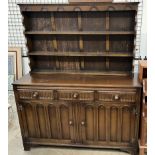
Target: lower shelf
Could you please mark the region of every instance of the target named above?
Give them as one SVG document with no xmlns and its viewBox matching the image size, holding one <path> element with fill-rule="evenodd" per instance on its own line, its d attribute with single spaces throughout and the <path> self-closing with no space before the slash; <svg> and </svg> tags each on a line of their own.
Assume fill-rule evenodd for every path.
<svg viewBox="0 0 155 155">
<path fill-rule="evenodd" d="M 31 76 L 33 74 L 76 74 L 91 75 L 116 75 L 121 76 L 119 75 L 123 76 L 127 76 L 132 75 L 132 72 L 130 71 L 93 71 L 95 72 L 91 71 L 71 71 L 67 70 L 69 71 L 57 70 L 52 70 L 54 71 L 48 70 L 34 70 L 30 71 Z"/>
</svg>

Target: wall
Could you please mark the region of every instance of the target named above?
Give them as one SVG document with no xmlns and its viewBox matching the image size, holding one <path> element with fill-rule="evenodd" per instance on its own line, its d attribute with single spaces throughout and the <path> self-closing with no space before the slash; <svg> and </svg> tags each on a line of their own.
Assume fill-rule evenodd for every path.
<svg viewBox="0 0 155 155">
<path fill-rule="evenodd" d="M 29 72 L 29 67 L 28 65 L 29 61 L 27 55 L 27 49 L 25 45 L 26 41 L 24 36 L 23 34 L 22 17 L 20 13 L 19 6 L 16 4 L 21 3 L 29 3 L 27 4 L 39 3 L 48 4 L 55 3 L 59 4 L 60 3 L 68 3 L 68 0 L 8 0 L 8 42 L 8 46 L 11 47 L 21 47 L 22 49 L 23 70 L 23 75 Z M 141 0 L 114 0 L 114 2 L 140 2 L 139 5 L 138 9 L 137 24 L 137 28 L 136 26 L 137 32 L 137 36 L 135 42 L 135 56 L 138 57 L 139 57 L 141 54 L 142 58 L 146 55 L 146 0 L 144 0 L 144 2 Z M 137 71 L 137 66 L 136 64 L 135 71 Z M 143 20 L 141 20 L 142 18 L 143 16 Z M 137 64 L 137 62 L 134 63 Z"/>
<path fill-rule="evenodd" d="M 147 19 L 146 18 L 147 12 L 146 8 L 147 8 L 146 0 L 143 0 L 143 11 L 142 18 L 143 16 L 142 20 L 143 18 L 142 22 L 141 33 L 141 37 L 140 52 L 142 57 L 145 57 L 147 54 Z"/>
</svg>

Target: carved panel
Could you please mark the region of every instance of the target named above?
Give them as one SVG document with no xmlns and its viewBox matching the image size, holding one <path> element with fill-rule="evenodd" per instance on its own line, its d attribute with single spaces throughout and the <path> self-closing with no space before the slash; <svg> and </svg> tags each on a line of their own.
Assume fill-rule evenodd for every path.
<svg viewBox="0 0 155 155">
<path fill-rule="evenodd" d="M 22 120 L 26 122 L 28 132 L 28 136 L 31 137 L 37 137 L 35 125 L 35 119 L 33 111 L 33 106 L 30 104 L 23 104 L 22 102 L 23 109 L 23 113 L 25 113 L 25 120 Z"/>
<path fill-rule="evenodd" d="M 69 113 L 70 115 L 69 110 L 69 106 L 67 105 L 62 105 L 59 107 L 60 113 L 60 120 L 61 126 L 62 138 L 65 139 L 70 139 L 70 125 L 72 125 L 68 122 L 70 122 Z"/>
<path fill-rule="evenodd" d="M 95 137 L 94 136 L 94 107 L 93 106 L 89 106 L 89 105 L 85 107 L 85 116 L 86 130 L 86 140 L 90 140 L 93 141 Z"/>
<path fill-rule="evenodd" d="M 45 100 L 43 99 L 47 100 L 46 99 L 52 100 L 54 98 L 53 93 L 53 91 L 52 90 L 46 91 L 48 90 L 44 91 L 46 90 L 32 90 L 26 89 L 28 90 L 24 89 L 26 90 L 19 90 L 19 94 L 18 92 L 19 96 L 19 98 L 22 99 L 38 99 Z"/>
<path fill-rule="evenodd" d="M 111 107 L 110 110 L 110 141 L 115 141 L 116 142 L 117 141 L 118 129 L 118 107 Z"/>
<path fill-rule="evenodd" d="M 123 107 L 122 110 L 122 142 L 129 142 L 130 140 L 130 131 L 131 121 L 130 116 L 131 118 L 130 114 L 131 115 L 130 111 L 130 107 Z"/>
<path fill-rule="evenodd" d="M 100 2 L 99 4 L 96 3 L 95 7 L 90 4 L 92 3 L 87 3 L 87 5 L 83 4 L 85 5 L 78 5 L 78 7 L 79 7 L 81 11 L 97 11 L 95 10 L 100 11 L 106 11 L 111 10 L 109 11 L 120 10 L 136 10 L 137 8 L 137 4 L 132 3 L 132 5 L 128 7 L 128 4 L 123 3 L 119 4 L 108 3 L 104 3 L 104 4 L 103 6 Z M 54 6 L 47 5 L 43 4 L 45 5 L 40 5 L 34 4 L 36 5 L 32 4 L 34 5 L 21 4 L 20 7 L 21 11 L 43 11 L 41 12 L 48 11 L 55 11 L 53 12 L 58 11 L 56 12 L 61 11 L 59 12 L 64 11 L 74 11 L 77 7 L 76 3 L 75 5 L 71 4 L 67 5 L 68 4 L 63 5 L 59 6 L 61 5 L 52 5 Z"/>
<path fill-rule="evenodd" d="M 46 118 L 47 120 L 45 113 L 45 109 L 43 105 L 39 104 L 40 105 L 37 105 L 36 109 L 37 113 L 37 117 L 39 126 L 40 134 L 40 138 L 47 138 L 48 137 L 47 134 L 48 133 L 47 130 Z"/>
<path fill-rule="evenodd" d="M 58 90 L 58 96 L 59 100 L 94 100 L 94 91 L 77 91 L 79 90 L 75 91 L 76 90 L 72 91 L 62 90 Z"/>
<path fill-rule="evenodd" d="M 132 93 L 128 92 L 124 93 L 125 92 L 109 92 L 99 91 L 99 100 L 109 102 L 113 101 L 126 102 L 136 102 L 136 93 L 134 92 L 130 92 Z"/>
<path fill-rule="evenodd" d="M 106 141 L 106 107 L 102 105 L 101 104 L 98 108 L 98 118 L 97 116 L 98 122 L 98 130 L 97 128 L 98 132 L 98 140 L 101 141 Z"/>
<path fill-rule="evenodd" d="M 54 106 L 50 104 L 48 107 L 49 120 L 50 124 L 51 138 L 55 139 L 58 138 L 58 134 L 59 134 L 58 130 L 57 113 L 56 106 Z"/>
</svg>

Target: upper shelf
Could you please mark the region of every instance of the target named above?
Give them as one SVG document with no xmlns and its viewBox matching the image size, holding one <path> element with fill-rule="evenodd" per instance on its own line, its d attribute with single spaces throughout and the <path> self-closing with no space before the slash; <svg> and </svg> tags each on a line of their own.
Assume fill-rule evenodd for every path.
<svg viewBox="0 0 155 155">
<path fill-rule="evenodd" d="M 134 35 L 135 33 L 135 31 L 26 31 L 25 34 L 30 35 Z"/>
<path fill-rule="evenodd" d="M 32 51 L 28 53 L 28 55 L 33 56 L 78 56 L 82 57 L 84 56 L 88 57 L 87 56 L 91 57 L 92 55 L 92 57 L 96 56 L 96 57 L 100 56 L 109 57 L 133 57 L 133 53 L 125 52 L 59 52 L 43 51 Z"/>
</svg>

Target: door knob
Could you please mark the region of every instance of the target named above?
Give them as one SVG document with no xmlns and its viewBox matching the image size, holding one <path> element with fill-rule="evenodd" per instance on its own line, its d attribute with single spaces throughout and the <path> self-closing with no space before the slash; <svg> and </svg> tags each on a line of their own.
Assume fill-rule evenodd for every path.
<svg viewBox="0 0 155 155">
<path fill-rule="evenodd" d="M 119 95 L 115 95 L 114 98 L 115 100 L 119 100 L 120 96 L 119 98 Z"/>
<path fill-rule="evenodd" d="M 73 94 L 73 98 L 76 99 L 78 98 L 79 94 L 77 92 Z"/>
<path fill-rule="evenodd" d="M 69 124 L 70 126 L 73 125 L 73 121 L 69 121 Z"/>
<path fill-rule="evenodd" d="M 84 126 L 85 124 L 84 120 L 83 122 L 82 120 L 81 125 Z"/>
<path fill-rule="evenodd" d="M 34 98 L 38 97 L 39 93 L 38 92 L 34 92 L 33 95 Z"/>
</svg>

